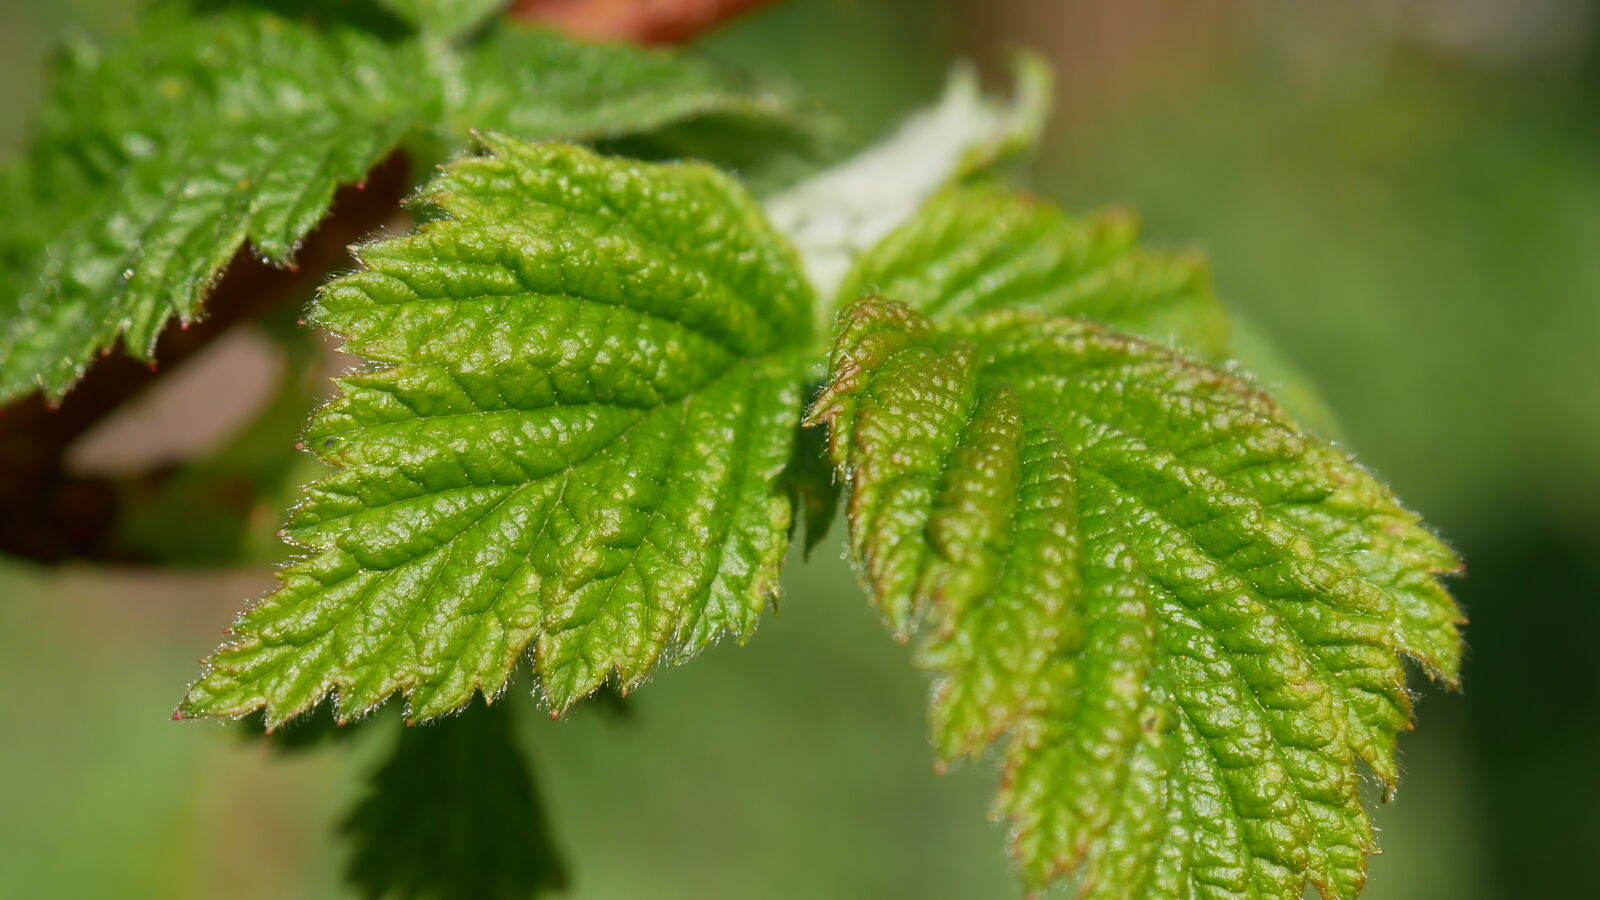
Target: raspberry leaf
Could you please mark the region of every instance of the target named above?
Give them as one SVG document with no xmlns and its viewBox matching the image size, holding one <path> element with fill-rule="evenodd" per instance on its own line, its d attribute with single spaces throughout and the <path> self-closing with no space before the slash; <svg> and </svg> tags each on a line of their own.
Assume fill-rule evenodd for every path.
<svg viewBox="0 0 1600 900">
<path fill-rule="evenodd" d="M 126 40 L 108 49 L 80 41 L 69 48 L 57 72 L 37 143 L 29 156 L 0 173 L 0 195 L 20 217 L 0 229 L 0 319 L 0 403 L 38 388 L 60 398 L 95 358 L 120 340 L 132 356 L 151 361 L 161 329 L 171 320 L 194 321 L 222 268 L 246 245 L 274 263 L 291 264 L 299 243 L 327 213 L 337 185 L 358 182 L 384 155 L 405 144 L 423 160 L 464 148 L 473 128 L 498 129 L 529 139 L 617 137 L 719 113 L 781 121 L 774 142 L 803 128 L 790 96 L 754 87 L 704 62 L 678 55 L 575 42 L 501 22 L 470 43 L 445 40 L 494 4 L 464 1 L 394 2 L 417 15 L 421 34 L 376 27 L 359 16 L 289 17 L 246 7 L 202 13 L 180 3 L 159 5 Z"/>
<path fill-rule="evenodd" d="M 1197 254 L 1157 252 L 1138 246 L 1138 223 L 1131 215 L 1117 209 L 1087 218 L 1072 218 L 1053 205 L 991 182 L 950 187 L 929 200 L 914 216 L 858 259 L 838 290 L 841 302 L 872 294 L 895 298 L 937 319 L 1001 308 L 1020 308 L 1089 319 L 1210 358 L 1224 357 L 1230 325 L 1211 289 L 1209 267 Z"/>
<path fill-rule="evenodd" d="M 238 716 L 263 707 L 268 724 L 284 721 L 334 692 L 339 717 L 359 716 L 399 690 L 415 720 L 460 708 L 477 692 L 493 697 L 528 649 L 545 698 L 557 713 L 616 675 L 625 690 L 639 684 L 662 662 L 684 660 L 723 635 L 745 639 L 773 593 L 791 519 L 789 468 L 803 394 L 812 302 L 794 254 L 739 185 L 700 163 L 659 165 L 609 159 L 572 145 L 534 145 L 494 136 L 487 157 L 458 161 L 425 195 L 442 216 L 412 235 L 362 247 L 365 270 L 335 281 L 322 292 L 314 318 L 374 367 L 339 380 L 343 393 L 312 420 L 305 441 L 338 472 L 312 485 L 286 532 L 308 555 L 282 573 L 283 587 L 245 613 L 181 706 L 182 715 Z"/>
<path fill-rule="evenodd" d="M 1013 824 L 1012 848 L 1032 889 L 1074 872 L 1086 897 L 1300 897 L 1308 883 L 1329 897 L 1355 897 L 1364 882 L 1373 829 L 1358 797 L 1359 761 L 1393 787 L 1395 737 L 1411 720 L 1402 656 L 1451 681 L 1459 666 L 1458 611 L 1436 578 L 1459 565 L 1446 547 L 1353 460 L 1306 431 L 1250 383 L 1162 347 L 1079 319 L 1005 308 L 935 321 L 899 302 L 868 298 L 841 314 L 830 383 L 812 408 L 811 421 L 828 425 L 830 454 L 847 483 L 851 551 L 866 587 L 898 636 L 921 630 L 917 662 L 937 673 L 932 716 L 936 745 L 944 761 L 975 757 L 1001 744 L 1004 774 L 996 810 Z"/>
<path fill-rule="evenodd" d="M 447 113 L 452 129 L 458 133 L 471 129 L 503 132 L 530 139 L 604 140 L 651 132 L 674 124 L 712 118 L 757 121 L 774 130 L 755 144 L 807 142 L 814 117 L 802 98 L 781 87 L 755 83 L 704 60 L 679 53 L 617 44 L 575 42 L 550 31 L 508 24 L 491 30 L 461 58 L 465 93 Z"/>
<path fill-rule="evenodd" d="M 937 319 L 998 308 L 1020 308 L 1083 318 L 1174 347 L 1212 363 L 1236 363 L 1307 425 L 1327 437 L 1339 436 L 1336 420 L 1311 382 L 1247 321 L 1226 313 L 1213 292 L 1209 263 L 1196 252 L 1152 250 L 1139 245 L 1139 224 L 1131 214 L 1116 208 L 1085 217 L 1072 217 L 1047 201 L 1016 192 L 993 180 L 953 185 L 940 192 L 877 245 L 859 256 L 838 291 L 838 303 L 869 295 L 894 297 Z"/>
<path fill-rule="evenodd" d="M 982 173 L 1002 161 L 1031 149 L 1048 113 L 1051 84 L 1048 66 L 1035 56 L 1021 56 L 1015 63 L 1016 94 L 1008 102 L 983 95 L 974 70 L 966 65 L 953 68 L 939 102 L 909 117 L 893 134 L 850 159 L 770 197 L 765 204 L 774 224 L 794 241 L 805 260 L 807 273 L 822 296 L 831 296 L 855 259 L 916 214 L 921 205 L 945 186 Z"/>
</svg>

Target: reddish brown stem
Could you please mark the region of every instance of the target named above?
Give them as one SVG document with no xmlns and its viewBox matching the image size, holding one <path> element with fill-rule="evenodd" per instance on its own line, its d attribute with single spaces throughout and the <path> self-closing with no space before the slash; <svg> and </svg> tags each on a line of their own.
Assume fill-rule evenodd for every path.
<svg viewBox="0 0 1600 900">
<path fill-rule="evenodd" d="M 654 45 L 683 43 L 702 33 L 770 0 L 520 0 L 512 9 L 512 15 L 527 21 L 545 23 L 573 36 L 596 39 L 622 40 Z"/>
</svg>

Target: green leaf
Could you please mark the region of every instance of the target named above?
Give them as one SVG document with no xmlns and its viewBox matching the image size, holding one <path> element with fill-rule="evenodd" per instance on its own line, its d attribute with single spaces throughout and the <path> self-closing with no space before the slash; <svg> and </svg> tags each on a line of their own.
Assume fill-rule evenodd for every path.
<svg viewBox="0 0 1600 900">
<path fill-rule="evenodd" d="M 910 219 L 858 259 L 837 292 L 840 304 L 867 295 L 894 297 L 937 319 L 990 309 L 1022 308 L 1083 318 L 1177 348 L 1211 362 L 1236 362 L 1300 420 L 1327 438 L 1340 436 L 1336 419 L 1311 382 L 1245 319 L 1226 313 L 1213 292 L 1209 264 L 1197 253 L 1148 250 L 1139 246 L 1138 220 L 1123 210 L 1108 210 L 1087 218 L 1071 218 L 1053 205 L 991 181 L 951 186 L 933 197 Z"/>
<path fill-rule="evenodd" d="M 309 556 L 282 573 L 283 587 L 245 613 L 180 708 L 184 715 L 235 716 L 264 707 L 269 724 L 287 719 L 335 691 L 340 717 L 363 714 L 398 690 L 408 695 L 410 718 L 430 718 L 460 707 L 478 691 L 492 697 L 530 646 L 542 693 L 557 713 L 615 674 L 625 689 L 643 681 L 661 661 L 682 661 L 724 634 L 744 640 L 773 592 L 792 512 L 784 477 L 800 412 L 812 301 L 793 253 L 735 181 L 702 164 L 655 165 L 608 159 L 571 145 L 534 145 L 493 137 L 490 156 L 454 164 L 428 191 L 444 216 L 412 235 L 360 248 L 365 270 L 335 281 L 322 292 L 314 318 L 375 367 L 339 380 L 343 394 L 314 417 L 305 441 L 339 472 L 313 485 L 286 532 Z"/>
<path fill-rule="evenodd" d="M 337 183 L 357 180 L 411 128 L 419 109 L 437 101 L 437 90 L 423 78 L 424 58 L 410 45 L 393 45 L 339 22 L 315 29 L 256 11 L 194 18 L 177 7 L 159 7 L 130 40 L 106 53 L 82 43 L 70 48 L 57 75 L 28 181 L 7 199 L 45 211 L 37 244 L 18 254 L 27 260 L 0 300 L 0 313 L 9 325 L 0 341 L 0 400 L 39 386 L 58 397 L 79 377 L 95 354 L 121 337 L 132 354 L 148 359 L 160 328 L 171 317 L 193 321 L 215 275 L 248 238 L 263 255 L 282 263 L 325 211 Z"/>
<path fill-rule="evenodd" d="M 1232 325 L 1227 352 L 1258 383 L 1299 420 L 1322 436 L 1334 440 L 1342 439 L 1343 432 L 1338 419 L 1312 378 L 1296 363 L 1287 357 L 1274 341 L 1250 318 L 1233 311 L 1229 316 Z"/>
<path fill-rule="evenodd" d="M 858 259 L 838 291 L 842 303 L 866 295 L 893 297 L 937 319 L 1000 308 L 1022 308 L 1084 318 L 1216 360 L 1225 358 L 1230 325 L 1211 288 L 1209 266 L 1196 254 L 1155 252 L 1139 247 L 1137 220 L 1123 211 L 1110 211 L 1088 219 L 1072 219 L 1052 205 L 993 183 L 951 187 L 928 201 L 915 216 Z"/>
<path fill-rule="evenodd" d="M 758 199 L 769 197 L 822 170 L 838 157 L 843 130 L 839 120 L 797 103 L 789 116 L 754 117 L 743 111 L 711 112 L 636 134 L 596 142 L 605 152 L 651 161 L 694 159 L 710 162 L 737 176 Z"/>
<path fill-rule="evenodd" d="M 1003 741 L 1004 776 L 996 810 L 1012 821 L 1012 850 L 1033 890 L 1074 872 L 1086 897 L 1299 897 L 1308 883 L 1329 897 L 1355 897 L 1363 883 L 1373 830 L 1358 797 L 1358 760 L 1393 787 L 1395 734 L 1411 722 L 1402 655 L 1453 682 L 1460 662 L 1459 613 L 1436 577 L 1459 567 L 1451 552 L 1361 467 L 1293 422 L 1269 397 L 1234 375 L 1091 323 L 1032 311 L 990 311 L 937 323 L 901 303 L 869 298 L 842 313 L 829 386 L 814 405 L 810 420 L 828 425 L 831 455 L 849 485 L 850 544 L 864 583 L 898 636 L 923 629 L 916 660 L 938 674 L 931 719 L 942 759 L 974 758 Z"/>
<path fill-rule="evenodd" d="M 708 117 L 726 117 L 764 122 L 782 129 L 790 139 L 804 142 L 810 123 L 805 102 L 791 91 L 759 84 L 700 59 L 666 51 L 603 43 L 578 43 L 544 30 L 508 24 L 489 33 L 463 61 L 464 95 L 449 115 L 456 128 L 506 132 L 528 139 L 601 140 L 652 131 L 670 124 Z"/>
<path fill-rule="evenodd" d="M 354 846 L 346 875 L 364 898 L 418 900 L 522 900 L 559 891 L 567 885 L 565 867 L 553 841 L 527 761 L 515 738 L 511 713 L 504 703 L 486 707 L 475 705 L 445 723 L 402 730 L 388 759 L 373 773 L 369 790 L 342 826 Z"/>
<path fill-rule="evenodd" d="M 156 7 L 126 41 L 106 51 L 83 42 L 72 45 L 56 75 L 39 140 L 28 158 L 0 173 L 0 192 L 14 216 L 0 231 L 0 321 L 0 403 L 40 387 L 54 398 L 66 393 L 96 356 L 120 341 L 139 359 L 153 359 L 156 338 L 170 318 L 193 322 L 220 271 L 245 244 L 272 261 L 289 265 L 300 241 L 325 214 L 338 184 L 359 181 L 377 161 L 406 140 L 425 157 L 464 147 L 472 127 L 498 129 L 529 138 L 610 138 L 713 114 L 781 118 L 790 134 L 804 128 L 790 96 L 751 87 L 698 60 L 663 53 L 576 44 L 550 34 L 503 25 L 480 42 L 456 47 L 412 34 L 382 35 L 346 18 L 289 18 L 249 8 L 202 14 L 175 3 Z M 475 3 L 408 4 L 464 17 Z"/>
<path fill-rule="evenodd" d="M 939 103 L 910 117 L 893 135 L 841 164 L 820 173 L 766 200 L 766 208 L 775 225 L 795 243 L 805 260 L 807 273 L 822 296 L 830 296 L 857 257 L 913 216 L 924 202 L 946 185 L 980 173 L 1004 159 L 1030 149 L 1042 128 L 1051 102 L 1049 69 L 1038 57 L 1021 56 L 1015 63 L 1016 96 L 1008 103 L 983 96 L 974 70 L 966 65 L 953 68 Z"/>
<path fill-rule="evenodd" d="M 381 5 L 418 27 L 424 33 L 444 38 L 452 38 L 482 23 L 492 15 L 508 6 L 509 0 L 379 0 Z"/>
</svg>

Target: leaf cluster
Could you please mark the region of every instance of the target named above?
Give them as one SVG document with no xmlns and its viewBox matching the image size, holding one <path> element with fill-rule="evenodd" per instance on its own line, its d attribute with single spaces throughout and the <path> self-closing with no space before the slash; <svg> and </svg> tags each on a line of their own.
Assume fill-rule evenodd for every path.
<svg viewBox="0 0 1600 900">
<path fill-rule="evenodd" d="M 384 5 L 406 18 L 385 18 L 366 4 L 285 5 L 165 3 L 146 13 L 135 33 L 110 48 L 76 40 L 61 55 L 30 154 L 0 170 L 0 192 L 13 210 L 0 230 L 0 314 L 9 324 L 0 339 L 0 402 L 40 389 L 59 399 L 98 355 L 120 344 L 137 359 L 152 360 L 163 325 L 195 321 L 221 269 L 244 248 L 278 265 L 292 265 L 298 245 L 326 214 L 338 185 L 356 183 L 384 156 L 403 149 L 420 165 L 461 151 L 475 129 L 497 130 L 531 139 L 611 140 L 695 119 L 767 121 L 769 141 L 805 142 L 795 97 L 759 86 L 696 59 L 605 45 L 579 45 L 545 31 L 505 24 L 485 30 L 471 28 L 500 4 L 478 0 L 395 2 Z"/>
<path fill-rule="evenodd" d="M 22 213 L 0 231 L 0 396 L 63 391 L 115 340 L 146 357 L 168 319 L 193 320 L 217 271 L 243 246 L 286 265 L 333 195 L 398 147 L 425 160 L 470 148 L 420 190 L 415 230 L 355 248 L 359 270 L 328 282 L 308 318 L 366 362 L 313 417 L 302 440 L 332 471 L 309 486 L 283 533 L 301 551 L 274 593 L 246 609 L 181 704 L 178 717 L 261 717 L 269 730 L 329 700 L 341 725 L 403 694 L 407 721 L 431 720 L 499 696 L 521 662 L 554 716 L 608 683 L 625 692 L 724 638 L 745 641 L 779 593 L 779 572 L 798 518 L 814 545 L 844 494 L 850 559 L 891 631 L 934 676 L 930 725 L 942 762 L 999 756 L 1003 776 L 995 807 L 1030 890 L 1071 877 L 1084 897 L 1355 897 L 1375 846 L 1358 779 L 1363 767 L 1393 790 L 1396 734 L 1412 725 L 1404 658 L 1453 685 L 1460 669 L 1460 613 L 1438 580 L 1460 566 L 1448 548 L 1335 443 L 1321 403 L 1256 339 L 1240 340 L 1200 257 L 1142 247 L 1135 219 L 1119 210 L 1078 218 L 1006 185 L 1000 169 L 1039 132 L 1049 91 L 1038 63 L 1023 61 L 1014 101 L 989 100 L 959 71 L 943 102 L 862 155 L 799 181 L 751 136 L 808 133 L 795 101 L 690 58 L 578 43 L 489 21 L 493 2 L 391 0 L 363 16 L 168 5 L 118 48 L 69 51 L 35 151 L 0 174 L 0 188 Z M 427 829 L 433 812 L 397 808 L 419 778 L 465 776 L 450 795 L 503 787 L 502 806 L 532 797 L 525 773 L 498 755 L 467 774 L 445 727 L 409 735 L 349 827 L 367 833 L 405 819 L 411 863 L 448 838 Z M 490 842 L 465 847 L 458 869 L 487 895 L 518 895 L 552 883 L 559 872 Z M 373 892 L 438 893 L 405 859 L 363 854 L 352 871 Z M 762 202 L 719 161 L 785 182 Z M 504 718 L 480 713 L 472 746 L 504 745 Z M 712 161 L 652 161 L 628 155 L 693 154 Z"/>
</svg>

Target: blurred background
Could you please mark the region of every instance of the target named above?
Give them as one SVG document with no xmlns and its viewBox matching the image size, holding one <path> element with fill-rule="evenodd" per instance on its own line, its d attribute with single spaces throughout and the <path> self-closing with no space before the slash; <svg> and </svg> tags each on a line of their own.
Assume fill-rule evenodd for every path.
<svg viewBox="0 0 1600 900">
<path fill-rule="evenodd" d="M 1055 63 L 1058 103 L 1050 134 L 1026 175 L 1033 188 L 1078 209 L 1117 204 L 1139 212 L 1152 242 L 1207 251 L 1223 298 L 1271 336 L 1322 385 L 1354 450 L 1462 551 L 1469 572 L 1454 585 L 1472 620 L 1463 693 L 1447 694 L 1418 679 L 1420 729 L 1402 740 L 1404 775 L 1397 802 L 1376 810 L 1382 848 L 1367 897 L 1386 898 L 1593 897 L 1600 798 L 1600 278 L 1600 4 L 1570 0 L 1355 0 L 1303 4 L 1224 0 L 791 0 L 755 12 L 700 41 L 707 53 L 797 82 L 833 105 L 860 142 L 936 94 L 949 62 L 966 55 L 999 73 L 1010 48 L 1033 47 Z M 998 829 L 983 818 L 993 778 L 985 766 L 934 776 L 922 717 L 926 683 L 884 633 L 837 557 L 838 527 L 808 566 L 790 568 L 785 601 L 744 650 L 724 645 L 625 700 L 625 716 L 588 708 L 557 724 L 523 703 L 514 733 L 530 754 L 556 845 L 577 898 L 960 898 L 1017 896 Z M 174 572 L 0 564 L 0 898 L 277 898 L 345 896 L 346 845 L 333 834 L 394 735 L 381 721 L 340 745 L 283 754 L 220 726 L 167 721 L 183 687 L 242 601 L 269 586 L 268 565 L 218 570 L 193 551 L 198 536 L 165 555 L 194 566 Z M 127 0 L 0 1 L 0 152 L 25 141 L 44 59 L 66 28 L 112 33 L 132 16 Z M 277 557 L 270 514 L 229 538 L 265 562 Z"/>
</svg>

